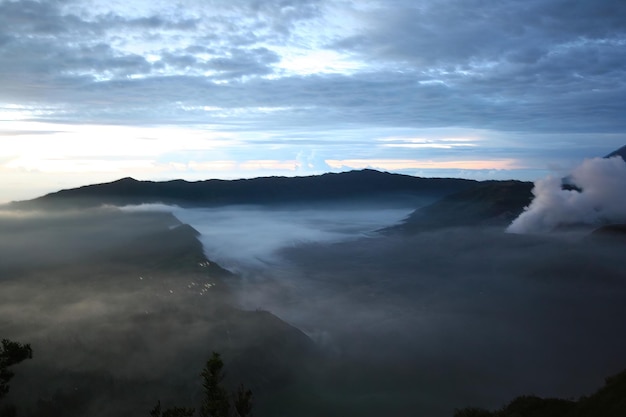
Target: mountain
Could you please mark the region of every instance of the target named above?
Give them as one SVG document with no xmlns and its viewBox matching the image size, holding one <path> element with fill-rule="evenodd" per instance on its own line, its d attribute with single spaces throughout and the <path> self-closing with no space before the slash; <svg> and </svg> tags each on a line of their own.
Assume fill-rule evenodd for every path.
<svg viewBox="0 0 626 417">
<path fill-rule="evenodd" d="M 449 195 L 434 203 L 416 210 L 407 218 L 403 224 L 391 229 L 393 231 L 408 233 L 412 233 L 446 227 L 456 227 L 482 225 L 505 226 L 515 219 L 532 200 L 532 193 L 533 183 L 510 180 L 508 181 L 488 181 L 479 183 L 468 189 Z"/>
<path fill-rule="evenodd" d="M 605 156 L 605 158 L 610 158 L 615 156 L 619 156 L 620 157 L 624 160 L 626 161 L 626 145 L 612 152 Z"/>
<path fill-rule="evenodd" d="M 446 227 L 474 226 L 478 225 L 507 226 L 531 203 L 533 197 L 532 192 L 533 182 L 509 181 L 488 181 L 477 183 L 471 187 L 449 195 L 429 205 L 416 210 L 400 225 L 389 229 L 392 231 L 410 233 Z M 569 176 L 562 179 L 562 188 L 566 190 L 582 191 Z M 626 161 L 626 145 L 605 156 L 605 158 L 619 156 Z M 616 234 L 615 228 L 598 232 L 605 234 L 611 233 Z"/>
<path fill-rule="evenodd" d="M 626 242 L 626 224 L 611 224 L 600 227 L 592 232 L 590 236 L 591 238 L 598 239 L 609 240 L 613 242 Z"/>
<path fill-rule="evenodd" d="M 9 395 L 0 402 L 0 415 L 4 415 L 4 405 L 15 404 L 20 415 L 46 417 L 146 415 L 159 397 L 166 404 L 199 404 L 200 370 L 213 351 L 222 352 L 228 373 L 226 382 L 234 386 L 241 382 L 253 390 L 258 408 L 273 401 L 298 373 L 319 356 L 317 346 L 303 332 L 265 310 L 246 311 L 237 307 L 236 298 L 228 282 L 240 279 L 206 257 L 195 229 L 165 212 L 124 212 L 110 207 L 41 215 L 37 213 L 18 217 L 0 216 L 0 304 L 3 310 L 0 320 L 0 338 L 8 337 L 26 341 L 33 346 L 36 360 L 19 368 Z"/>
<path fill-rule="evenodd" d="M 89 207 L 104 205 L 126 205 L 148 203 L 176 204 L 184 207 L 229 205 L 238 204 L 255 204 L 272 205 L 323 202 L 397 201 L 408 206 L 417 205 L 417 201 L 426 197 L 437 198 L 466 189 L 476 184 L 476 181 L 462 179 L 424 178 L 389 173 L 366 169 L 365 170 L 300 177 L 264 177 L 251 179 L 221 180 L 216 179 L 194 182 L 179 180 L 161 182 L 139 181 L 132 178 L 124 178 L 113 182 L 86 186 L 55 192 L 33 200 L 10 203 L 10 207 L 19 209 L 38 208 Z"/>
<path fill-rule="evenodd" d="M 578 185 L 574 183 L 574 181 L 572 177 L 568 175 L 562 179 L 562 188 L 565 190 L 569 190 L 574 191 L 581 192 L 583 191 Z M 626 163 L 626 145 L 610 153 L 602 158 L 611 158 L 617 156 L 621 157 Z"/>
</svg>

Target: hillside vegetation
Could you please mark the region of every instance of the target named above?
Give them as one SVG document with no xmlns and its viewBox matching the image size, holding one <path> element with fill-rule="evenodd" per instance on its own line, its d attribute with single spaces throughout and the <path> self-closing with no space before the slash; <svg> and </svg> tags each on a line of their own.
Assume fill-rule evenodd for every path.
<svg viewBox="0 0 626 417">
<path fill-rule="evenodd" d="M 622 417 L 626 415 L 626 370 L 614 376 L 607 378 L 603 387 L 588 397 L 583 397 L 576 401 L 552 398 L 542 398 L 530 395 L 522 396 L 516 398 L 500 410 L 493 411 L 477 408 L 467 408 L 455 411 L 454 417 Z"/>
</svg>

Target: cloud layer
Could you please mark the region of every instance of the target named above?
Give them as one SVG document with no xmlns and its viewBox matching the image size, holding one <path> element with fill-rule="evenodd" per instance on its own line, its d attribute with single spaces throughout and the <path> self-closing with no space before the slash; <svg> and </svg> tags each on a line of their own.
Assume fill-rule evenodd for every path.
<svg viewBox="0 0 626 417">
<path fill-rule="evenodd" d="M 614 131 L 623 129 L 624 63 L 622 51 L 626 38 L 623 23 L 626 13 L 620 1 L 604 1 L 602 5 L 582 3 L 574 7 L 564 1 L 500 2 L 496 5 L 480 1 L 463 2 L 447 0 L 423 2 L 396 1 L 392 6 L 383 2 L 318 1 L 214 2 L 209 6 L 191 1 L 174 5 L 158 2 L 126 6 L 121 3 L 95 7 L 88 1 L 3 1 L 0 5 L 0 56 L 4 56 L 0 77 L 4 86 L 1 101 L 53 108 L 52 117 L 71 120 L 152 122 L 165 119 L 207 121 L 238 108 L 277 107 L 289 109 L 286 119 L 296 117 L 300 122 L 313 123 L 329 119 L 336 123 L 359 122 L 411 126 L 455 126 L 524 130 Z M 306 61 L 321 53 L 326 62 Z M 192 111 L 209 106 L 217 111 Z M 155 106 L 165 111 L 147 111 Z M 315 112 L 297 110 L 315 108 Z"/>
</svg>

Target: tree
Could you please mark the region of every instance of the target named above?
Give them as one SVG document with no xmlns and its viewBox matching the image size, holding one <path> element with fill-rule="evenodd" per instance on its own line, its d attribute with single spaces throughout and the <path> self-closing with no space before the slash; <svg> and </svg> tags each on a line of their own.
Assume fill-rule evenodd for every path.
<svg viewBox="0 0 626 417">
<path fill-rule="evenodd" d="M 251 415 L 252 405 L 252 391 L 245 388 L 243 384 L 240 385 L 237 391 L 232 394 L 232 408 L 228 392 L 221 384 L 224 377 L 223 368 L 224 364 L 219 353 L 213 352 L 211 357 L 207 362 L 201 374 L 203 382 L 204 394 L 200 409 L 200 417 L 246 417 Z M 161 403 L 159 400 L 157 404 L 150 412 L 150 417 L 192 417 L 196 411 L 192 408 L 176 407 L 164 410 L 161 409 Z"/>
<path fill-rule="evenodd" d="M 221 385 L 224 375 L 222 371 L 223 367 L 223 362 L 219 353 L 213 352 L 212 356 L 207 362 L 202 374 L 205 396 L 200 411 L 201 417 L 245 417 L 250 415 L 252 407 L 252 392 L 241 384 L 236 392 L 232 394 L 234 411 L 231 408 L 228 393 L 225 388 Z"/>
<path fill-rule="evenodd" d="M 32 357 L 32 350 L 29 344 L 24 345 L 7 339 L 3 339 L 0 343 L 0 401 L 9 391 L 9 382 L 14 376 L 14 372 L 8 368 L 12 366 Z M 16 414 L 16 410 L 14 406 L 10 405 L 5 405 L 0 408 L 0 417 L 14 417 Z"/>
<path fill-rule="evenodd" d="M 219 353 L 213 352 L 212 356 L 207 362 L 205 367 L 201 375 L 203 379 L 203 384 L 205 395 L 201 408 L 200 413 L 202 417 L 230 417 L 230 405 L 227 392 L 221 385 L 224 375 L 222 371 L 223 367 L 223 362 Z"/>
<path fill-rule="evenodd" d="M 29 344 L 22 344 L 5 339 L 1 340 L 0 357 L 0 399 L 4 397 L 9 391 L 9 382 L 14 376 L 14 372 L 9 369 L 8 368 L 25 360 L 32 358 L 32 350 Z"/>
</svg>

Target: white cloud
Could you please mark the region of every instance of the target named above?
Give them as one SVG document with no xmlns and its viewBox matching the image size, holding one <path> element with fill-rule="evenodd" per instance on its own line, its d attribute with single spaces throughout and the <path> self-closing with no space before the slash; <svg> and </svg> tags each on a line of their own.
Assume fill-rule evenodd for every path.
<svg viewBox="0 0 626 417">
<path fill-rule="evenodd" d="M 337 169 L 359 169 L 368 168 L 388 170 L 425 169 L 454 169 L 477 170 L 483 170 L 487 169 L 494 170 L 505 170 L 518 168 L 514 160 L 466 160 L 444 161 L 409 159 L 355 159 L 333 160 L 329 159 L 325 162 L 331 167 Z"/>
</svg>

